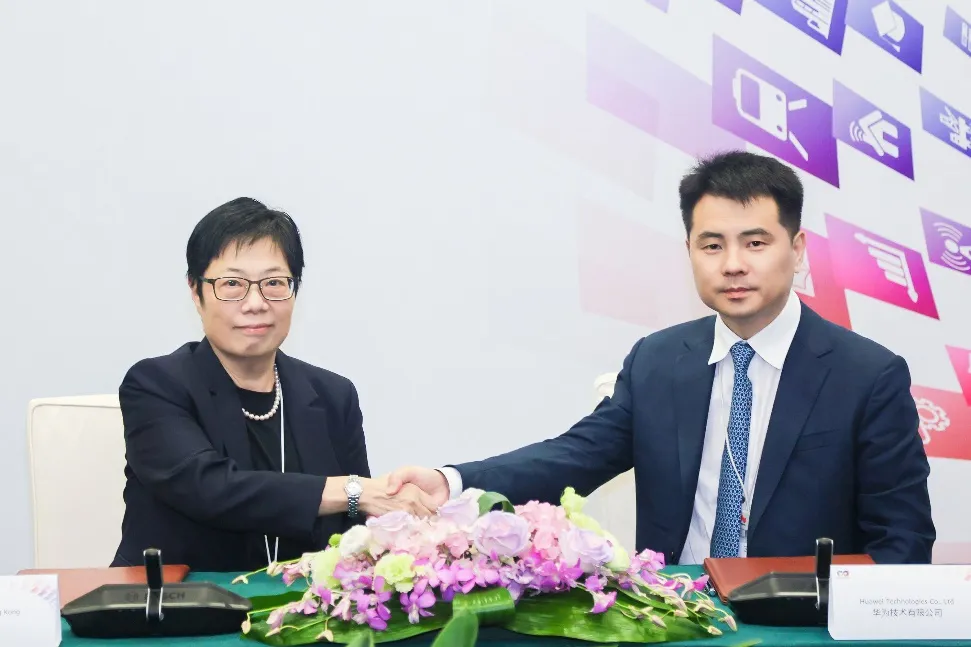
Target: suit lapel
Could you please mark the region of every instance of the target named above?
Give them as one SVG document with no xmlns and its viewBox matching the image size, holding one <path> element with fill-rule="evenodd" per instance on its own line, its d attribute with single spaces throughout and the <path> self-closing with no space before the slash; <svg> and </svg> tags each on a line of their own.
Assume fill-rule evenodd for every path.
<svg viewBox="0 0 971 647">
<path fill-rule="evenodd" d="M 707 422 L 712 387 L 716 366 L 708 363 L 714 338 L 714 319 L 710 317 L 700 322 L 698 334 L 685 340 L 686 349 L 676 360 L 674 375 L 674 393 L 676 405 L 678 450 L 683 496 L 691 507 L 698 480 Z"/>
<path fill-rule="evenodd" d="M 750 533 L 756 529 L 782 477 L 794 447 L 815 404 L 822 386 L 829 372 L 829 367 L 820 358 L 831 350 L 831 343 L 819 316 L 802 304 L 801 319 L 784 364 L 763 447 L 753 498 L 750 526 Z"/>
<path fill-rule="evenodd" d="M 193 355 L 201 378 L 208 392 L 203 395 L 202 403 L 208 411 L 206 430 L 213 442 L 220 441 L 227 455 L 234 460 L 240 469 L 247 470 L 252 469 L 250 450 L 242 408 L 236 386 L 214 353 L 208 340 L 204 339 L 195 350 Z"/>
<path fill-rule="evenodd" d="M 283 392 L 285 421 L 289 432 L 288 439 L 292 438 L 297 448 L 303 472 L 318 475 L 343 475 L 347 473 L 340 464 L 331 439 L 332 430 L 328 429 L 326 403 L 317 392 L 304 371 L 295 360 L 278 351 L 277 362 Z"/>
</svg>

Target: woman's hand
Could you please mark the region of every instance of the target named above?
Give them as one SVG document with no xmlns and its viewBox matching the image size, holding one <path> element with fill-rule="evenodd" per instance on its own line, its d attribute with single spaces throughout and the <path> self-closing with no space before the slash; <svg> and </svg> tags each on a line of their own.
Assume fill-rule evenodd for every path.
<svg viewBox="0 0 971 647">
<path fill-rule="evenodd" d="M 434 514 L 438 507 L 437 499 L 427 494 L 416 485 L 407 483 L 393 494 L 389 494 L 388 475 L 377 478 L 359 478 L 363 489 L 357 508 L 366 516 L 378 516 L 394 510 L 403 510 L 418 517 L 427 517 Z M 348 477 L 328 477 L 322 495 L 319 515 L 340 514 L 348 511 L 348 500 L 344 488 Z"/>
</svg>

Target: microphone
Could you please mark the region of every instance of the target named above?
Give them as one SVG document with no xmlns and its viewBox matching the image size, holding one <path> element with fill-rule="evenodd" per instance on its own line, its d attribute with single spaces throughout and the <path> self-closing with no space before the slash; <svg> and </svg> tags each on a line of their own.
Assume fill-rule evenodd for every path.
<svg viewBox="0 0 971 647">
<path fill-rule="evenodd" d="M 147 585 L 113 584 L 103 585 L 67 604 L 61 609 L 61 614 L 77 637 L 98 638 L 201 636 L 238 633 L 252 608 L 251 600 L 209 582 L 183 582 L 164 585 L 161 550 L 149 547 L 143 554 Z"/>
<path fill-rule="evenodd" d="M 816 588 L 817 592 L 816 609 L 825 613 L 828 609 L 829 587 L 830 574 L 833 557 L 833 541 L 828 538 L 820 538 L 816 540 L 815 568 Z"/>
<path fill-rule="evenodd" d="M 834 547 L 832 539 L 819 537 L 816 541 L 814 573 L 770 572 L 732 590 L 727 597 L 728 603 L 740 621 L 747 624 L 773 626 L 826 626 L 828 618 L 830 567 L 832 563 Z"/>
</svg>

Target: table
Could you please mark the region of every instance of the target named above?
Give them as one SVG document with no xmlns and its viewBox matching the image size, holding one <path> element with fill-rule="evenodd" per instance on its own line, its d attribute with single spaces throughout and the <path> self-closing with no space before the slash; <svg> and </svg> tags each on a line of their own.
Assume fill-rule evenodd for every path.
<svg viewBox="0 0 971 647">
<path fill-rule="evenodd" d="M 782 628 L 740 625 L 738 631 L 716 638 L 660 644 L 675 647 L 712 647 L 717 646 L 730 647 L 758 644 L 762 647 L 799 647 L 837 644 L 830 637 L 825 628 Z M 258 647 L 261 643 L 243 638 L 237 634 L 199 638 L 114 639 L 110 640 L 83 639 L 72 635 L 66 621 L 61 620 L 64 628 L 62 647 L 131 647 L 135 645 L 155 647 L 187 647 L 191 645 L 199 647 Z M 231 584 L 236 574 L 199 572 L 190 574 L 186 581 L 209 581 L 246 597 L 269 595 L 283 591 L 285 587 L 278 578 L 268 578 L 262 575 L 251 578 L 248 585 Z M 478 644 L 514 647 L 576 647 L 586 644 L 574 640 L 525 636 L 490 627 L 480 628 Z M 927 647 L 935 645 L 955 646 L 958 641 L 903 641 L 892 643 L 873 641 L 853 641 L 851 647 L 889 647 L 893 645 L 912 647 Z M 436 633 L 429 634 L 390 644 L 412 647 L 431 645 Z M 678 571 L 697 577 L 703 571 L 700 566 L 679 566 Z"/>
</svg>

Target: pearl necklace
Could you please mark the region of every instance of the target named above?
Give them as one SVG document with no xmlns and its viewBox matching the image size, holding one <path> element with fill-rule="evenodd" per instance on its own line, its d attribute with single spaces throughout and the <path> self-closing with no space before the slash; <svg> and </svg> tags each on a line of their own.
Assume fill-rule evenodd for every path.
<svg viewBox="0 0 971 647">
<path fill-rule="evenodd" d="M 282 399 L 282 388 L 276 365 L 274 365 L 275 389 L 275 399 L 272 407 L 268 413 L 261 415 L 252 414 L 242 407 L 243 414 L 248 418 L 255 421 L 264 421 L 274 416 L 279 409 Z"/>
</svg>

